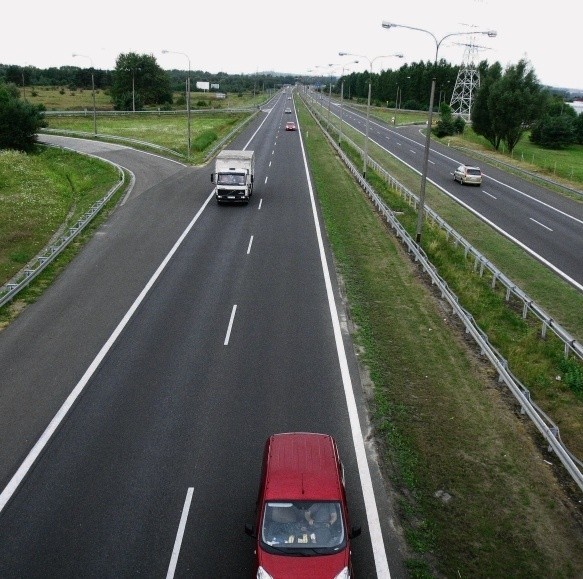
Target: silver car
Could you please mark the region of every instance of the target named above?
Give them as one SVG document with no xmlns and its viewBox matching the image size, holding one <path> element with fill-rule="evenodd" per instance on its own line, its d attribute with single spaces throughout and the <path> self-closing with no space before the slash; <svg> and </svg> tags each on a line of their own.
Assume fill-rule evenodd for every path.
<svg viewBox="0 0 583 579">
<path fill-rule="evenodd" d="M 482 173 L 480 167 L 474 166 L 461 165 L 456 168 L 453 174 L 454 181 L 459 181 L 459 183 L 463 185 L 467 184 L 471 184 L 479 186 L 482 182 Z"/>
</svg>

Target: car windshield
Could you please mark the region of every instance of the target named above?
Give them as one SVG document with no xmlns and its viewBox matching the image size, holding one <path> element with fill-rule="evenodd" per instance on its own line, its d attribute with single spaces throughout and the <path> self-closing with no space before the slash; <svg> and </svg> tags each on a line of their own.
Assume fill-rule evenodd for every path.
<svg viewBox="0 0 583 579">
<path fill-rule="evenodd" d="M 223 185 L 245 185 L 245 175 L 238 173 L 219 173 L 217 183 Z"/>
<path fill-rule="evenodd" d="M 281 553 L 308 555 L 312 554 L 317 555 L 336 552 L 345 546 L 346 539 L 341 507 L 339 502 L 287 501 L 267 502 L 264 507 L 264 513 L 261 531 L 261 540 L 265 548 L 271 547 Z"/>
</svg>

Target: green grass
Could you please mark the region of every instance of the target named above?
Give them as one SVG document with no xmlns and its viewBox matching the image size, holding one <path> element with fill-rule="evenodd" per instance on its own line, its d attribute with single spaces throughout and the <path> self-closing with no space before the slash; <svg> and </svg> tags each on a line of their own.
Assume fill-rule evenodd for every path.
<svg viewBox="0 0 583 579">
<path fill-rule="evenodd" d="M 101 199 L 118 179 L 118 172 L 109 163 L 55 148 L 39 148 L 37 153 L 29 155 L 12 151 L 0 151 L 0 196 L 2 217 L 0 221 L 0 284 L 4 283 L 15 275 L 49 242 L 51 238 L 62 226 L 76 222 L 97 200 Z"/>
<path fill-rule="evenodd" d="M 141 114 L 136 113 L 120 116 L 101 116 L 97 118 L 97 132 L 100 138 L 117 137 L 147 142 L 168 149 L 167 153 L 171 152 L 185 160 L 188 148 L 188 127 L 186 114 L 171 115 Z M 235 129 L 250 117 L 249 113 L 201 113 L 191 117 L 191 162 L 198 164 L 204 162 L 206 153 L 212 145 Z M 47 117 L 48 128 L 55 131 L 72 132 L 93 136 L 93 119 L 91 115 L 79 117 Z"/>
<path fill-rule="evenodd" d="M 72 90 L 66 87 L 36 86 L 26 86 L 21 92 L 32 104 L 43 104 L 47 111 L 93 111 L 93 97 L 91 89 L 79 88 Z M 265 101 L 268 95 L 260 91 L 254 93 L 228 93 L 225 99 L 217 99 L 212 92 L 191 92 L 191 106 L 193 110 L 204 108 L 218 109 L 233 108 L 239 108 L 258 105 Z M 102 90 L 98 89 L 95 92 L 95 103 L 97 111 L 109 111 L 113 110 L 109 89 Z M 173 109 L 185 110 L 184 97 L 184 92 L 180 93 L 173 94 Z M 146 107 L 146 109 L 154 110 L 158 107 Z"/>
<path fill-rule="evenodd" d="M 519 417 L 492 370 L 466 341 L 448 307 L 432 292 L 398 242 L 389 235 L 383 223 L 328 146 L 309 115 L 300 106 L 299 115 L 311 170 L 336 264 L 347 294 L 350 317 L 357 328 L 353 337 L 362 363 L 367 367 L 374 385 L 373 419 L 383 458 L 382 468 L 398 500 L 399 519 L 407 542 L 407 566 L 411 577 L 576 577 L 583 564 L 583 541 L 580 530 L 574 529 L 566 509 L 556 498 L 560 494 L 550 468 L 544 464 L 528 421 Z M 504 319 L 506 306 L 495 308 Z M 448 503 L 442 499 L 445 492 L 452 498 Z"/>
<path fill-rule="evenodd" d="M 563 343 L 548 331 L 546 340 L 541 339 L 541 324 L 537 318 L 522 320 L 521 303 L 506 302 L 504 287 L 498 284 L 493 292 L 490 275 L 481 276 L 474 271 L 474 264 L 466 259 L 461 248 L 455 246 L 444 237 L 444 233 L 426 223 L 423 230 L 422 245 L 430 260 L 466 309 L 470 312 L 496 349 L 508 360 L 512 371 L 530 391 L 535 401 L 550 415 L 561 430 L 561 438 L 576 456 L 583 457 L 583 397 L 579 377 L 583 370 L 583 365 L 576 359 L 570 360 L 568 368 L 563 367 Z M 428 182 L 426 192 L 426 203 L 466 239 L 520 287 L 553 318 L 581 342 L 583 338 L 583 295 L 514 244 L 499 235 Z M 397 194 L 387 189 L 385 182 L 369 169 L 366 177 L 390 208 L 399 213 L 399 219 L 411 236 L 415 236 L 417 213 Z M 379 162 L 395 177 L 413 191 L 418 191 L 420 178 L 374 144 L 369 150 L 371 157 Z M 346 145 L 344 149 L 358 168 L 362 162 L 360 157 Z M 349 131 L 351 137 L 357 144 L 365 141 L 361 135 Z"/>
</svg>

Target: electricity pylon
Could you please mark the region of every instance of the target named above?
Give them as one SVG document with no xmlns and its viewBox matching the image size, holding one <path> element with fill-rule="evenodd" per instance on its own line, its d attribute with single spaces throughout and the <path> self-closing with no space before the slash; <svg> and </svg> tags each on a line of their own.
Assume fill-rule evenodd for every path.
<svg viewBox="0 0 583 579">
<path fill-rule="evenodd" d="M 464 53 L 463 61 L 458 73 L 451 99 L 450 104 L 451 109 L 454 116 L 460 116 L 468 123 L 471 118 L 471 112 L 474 92 L 480 87 L 480 79 L 479 72 L 474 63 L 477 54 L 480 49 L 487 49 L 487 47 L 479 46 L 474 43 L 472 38 L 469 43 L 465 44 L 457 43 L 466 47 Z"/>
</svg>

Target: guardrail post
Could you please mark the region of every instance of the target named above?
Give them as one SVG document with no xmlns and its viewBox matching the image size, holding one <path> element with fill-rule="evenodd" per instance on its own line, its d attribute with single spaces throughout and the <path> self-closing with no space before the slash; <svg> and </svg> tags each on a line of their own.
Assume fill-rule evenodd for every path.
<svg viewBox="0 0 583 579">
<path fill-rule="evenodd" d="M 549 433 L 556 439 L 558 438 L 559 430 L 560 429 L 556 426 L 553 426 L 549 428 Z M 547 449 L 549 452 L 553 452 L 553 449 L 551 444 L 549 444 Z"/>
</svg>

